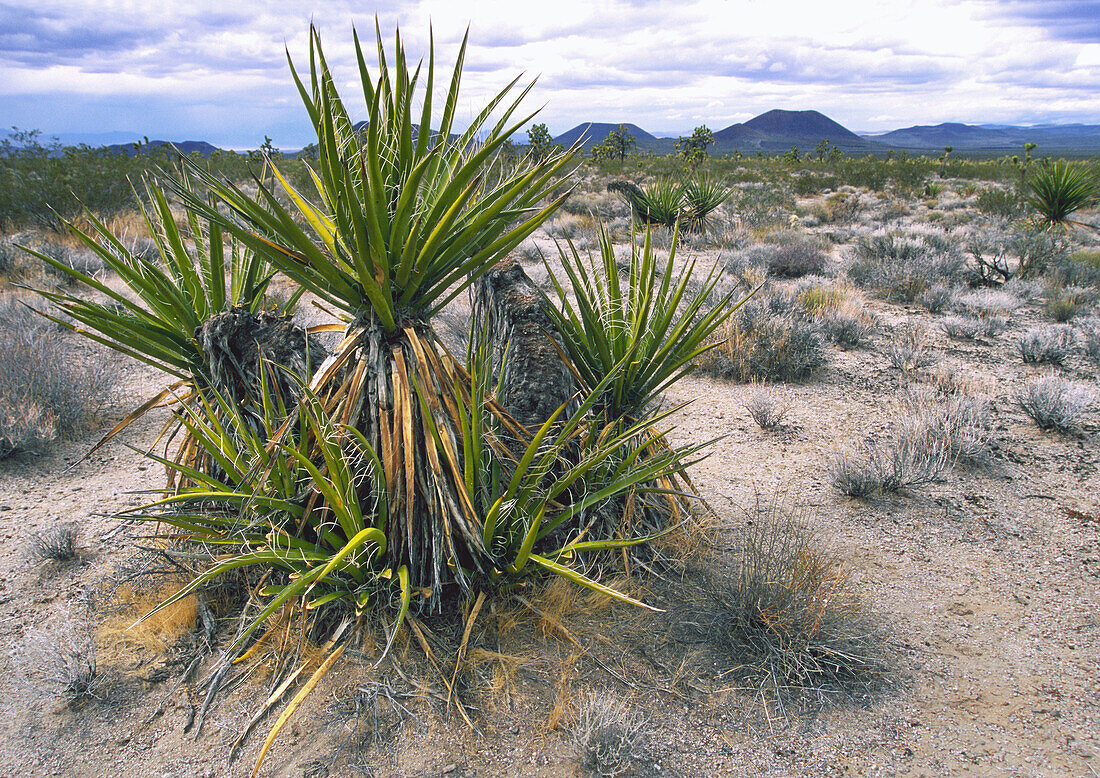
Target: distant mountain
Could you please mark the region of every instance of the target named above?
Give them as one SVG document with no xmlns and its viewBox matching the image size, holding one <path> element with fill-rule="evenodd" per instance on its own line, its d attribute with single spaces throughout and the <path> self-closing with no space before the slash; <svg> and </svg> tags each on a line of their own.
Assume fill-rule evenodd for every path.
<svg viewBox="0 0 1100 778">
<path fill-rule="evenodd" d="M 161 140 L 151 140 L 147 147 L 143 146 L 142 152 L 158 150 L 173 144 L 182 154 L 190 154 L 196 151 L 204 155 L 208 155 L 220 149 L 205 141 L 192 141 L 172 142 Z M 139 153 L 135 147 L 135 143 L 114 144 L 106 147 L 109 151 L 129 156 L 133 156 Z"/>
<path fill-rule="evenodd" d="M 1071 124 L 1067 125 L 1042 125 L 1030 127 L 1005 125 L 970 125 L 959 123 L 942 123 L 937 125 L 920 125 L 866 137 L 891 146 L 923 151 L 928 150 L 938 151 L 949 145 L 960 151 L 983 151 L 1020 152 L 1024 143 L 1033 142 L 1038 144 L 1037 153 L 1068 151 L 1100 153 L 1100 125 Z"/>
<path fill-rule="evenodd" d="M 567 149 L 583 137 L 583 146 L 586 150 L 602 142 L 610 133 L 618 127 L 620 123 L 597 123 L 590 122 L 580 124 L 554 138 L 554 142 L 559 143 Z M 644 130 L 636 125 L 629 123 L 624 123 L 629 133 L 635 138 L 638 150 L 655 150 L 666 146 L 671 150 L 670 142 L 666 139 L 660 139 Z"/>
<path fill-rule="evenodd" d="M 729 153 L 733 151 L 774 153 L 788 150 L 795 145 L 803 152 L 810 151 L 824 139 L 848 153 L 858 152 L 863 153 L 887 150 L 878 143 L 859 136 L 828 117 L 815 110 L 790 111 L 777 109 L 769 111 L 743 123 L 734 124 L 714 133 L 715 143 L 713 153 Z"/>
</svg>

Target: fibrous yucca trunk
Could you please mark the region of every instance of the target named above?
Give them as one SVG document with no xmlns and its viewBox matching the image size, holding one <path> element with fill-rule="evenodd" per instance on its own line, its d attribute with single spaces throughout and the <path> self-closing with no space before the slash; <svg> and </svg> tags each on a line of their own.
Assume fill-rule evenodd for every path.
<svg viewBox="0 0 1100 778">
<path fill-rule="evenodd" d="M 469 379 L 460 364 L 442 347 L 430 326 L 422 322 L 410 322 L 389 333 L 374 322 L 350 324 L 341 343 L 316 374 L 311 387 L 334 422 L 359 431 L 378 457 L 378 467 L 367 467 L 360 490 L 366 501 L 376 484 L 388 502 L 378 516 L 388 540 L 383 566 L 396 569 L 407 566 L 411 591 L 429 598 L 426 605 L 438 609 L 443 588 L 453 582 L 468 590 L 470 573 L 485 575 L 493 563 L 482 537 L 482 524 L 473 507 L 465 484 L 460 426 L 470 404 Z"/>
</svg>

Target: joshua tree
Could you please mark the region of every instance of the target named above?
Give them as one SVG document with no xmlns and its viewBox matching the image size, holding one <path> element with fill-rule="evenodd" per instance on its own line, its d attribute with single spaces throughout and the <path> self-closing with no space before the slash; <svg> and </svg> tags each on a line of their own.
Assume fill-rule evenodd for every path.
<svg viewBox="0 0 1100 778">
<path fill-rule="evenodd" d="M 690 138 L 679 137 L 675 143 L 675 148 L 693 169 L 707 157 L 707 146 L 714 143 L 713 133 L 704 125 L 695 128 Z"/>
<path fill-rule="evenodd" d="M 592 152 L 594 160 L 611 159 L 624 160 L 628 153 L 636 147 L 636 139 L 629 132 L 626 124 L 620 124 L 608 134 L 602 142 L 594 147 Z"/>
<path fill-rule="evenodd" d="M 563 150 L 561 144 L 554 143 L 545 123 L 533 124 L 527 131 L 529 153 L 537 160 L 544 160 L 555 154 L 560 154 Z"/>
</svg>

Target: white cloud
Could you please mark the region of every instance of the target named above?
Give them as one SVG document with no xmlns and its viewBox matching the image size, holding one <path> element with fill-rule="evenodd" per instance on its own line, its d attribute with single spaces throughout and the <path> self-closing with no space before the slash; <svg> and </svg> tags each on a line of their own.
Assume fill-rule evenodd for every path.
<svg viewBox="0 0 1100 778">
<path fill-rule="evenodd" d="M 232 5 L 204 0 L 150 4 L 116 0 L 95 4 L 55 0 L 0 4 L 0 99 L 2 123 L 53 131 L 135 129 L 160 135 L 183 129 L 216 142 L 239 144 L 280 127 L 302 134 L 301 112 L 287 73 L 284 44 L 304 67 L 311 15 L 322 31 L 328 57 L 349 100 L 355 95 L 357 78 L 350 29 L 355 22 L 368 49 L 372 49 L 375 8 L 389 49 L 394 25 L 399 23 L 411 58 L 427 54 L 429 23 L 434 29 L 438 64 L 449 65 L 468 23 L 471 40 L 463 86 L 470 112 L 520 71 L 541 76 L 529 104 L 547 106 L 541 117 L 556 133 L 582 121 L 629 121 L 655 131 L 686 131 L 699 122 L 717 129 L 775 107 L 818 109 L 852 128 L 877 129 L 941 121 L 1100 121 L 1100 42 L 1090 39 L 1087 23 L 1071 35 L 1057 32 L 1056 17 L 1014 0 L 854 0 L 843 5 L 777 0 L 700 0 L 678 3 L 613 0 L 558 0 L 552 4 L 522 5 L 510 0 L 380 3 L 369 9 L 352 0 L 319 0 L 307 10 L 295 3 L 248 0 Z M 1056 0 L 1063 12 L 1086 18 L 1087 0 Z M 305 135 L 275 139 L 287 146 L 306 142 Z M 93 119 L 113 126 L 76 126 Z M 75 104 L 87 107 L 80 115 L 65 108 Z"/>
</svg>

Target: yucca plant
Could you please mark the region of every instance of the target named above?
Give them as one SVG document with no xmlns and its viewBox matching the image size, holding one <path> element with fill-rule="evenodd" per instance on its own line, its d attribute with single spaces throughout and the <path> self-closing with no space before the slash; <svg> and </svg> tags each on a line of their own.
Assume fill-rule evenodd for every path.
<svg viewBox="0 0 1100 778">
<path fill-rule="evenodd" d="M 82 293 L 95 292 L 106 299 L 99 303 L 74 292 L 42 289 L 37 291 L 65 316 L 47 316 L 57 323 L 160 370 L 176 380 L 121 421 L 100 444 L 160 402 L 175 401 L 188 405 L 196 399 L 195 391 L 216 387 L 227 391 L 232 364 L 246 355 L 219 355 L 217 345 L 210 342 L 210 327 L 218 328 L 219 317 L 234 317 L 254 326 L 261 320 L 279 330 L 293 330 L 284 320 L 301 295 L 297 293 L 278 306 L 270 305 L 265 295 L 274 272 L 264 258 L 235 241 L 226 242 L 222 228 L 189 212 L 185 231 L 181 230 L 164 191 L 152 181 L 146 179 L 143 198 L 134 194 L 157 251 L 155 257 L 135 254 L 92 213 L 86 211 L 87 231 L 65 221 L 69 231 L 123 281 L 131 295 L 116 290 L 95 277 L 33 249 L 25 249 L 77 284 Z M 233 393 L 240 406 L 256 411 L 259 391 L 252 387 Z M 185 459 L 201 453 L 185 435 L 178 454 Z M 196 197 L 189 180 L 181 177 L 175 186 Z M 309 374 L 309 365 L 287 365 L 302 375 Z M 301 347 L 308 345 L 304 333 L 298 333 Z"/>
<path fill-rule="evenodd" d="M 554 279 L 559 304 L 546 306 L 563 340 L 564 350 L 583 390 L 594 394 L 593 409 L 609 429 L 630 430 L 635 437 L 632 455 L 643 462 L 668 456 L 670 449 L 664 432 L 656 428 L 654 407 L 661 392 L 694 368 L 695 359 L 715 345 L 707 340 L 736 308 L 732 292 L 708 305 L 720 275 L 715 266 L 699 286 L 693 286 L 694 261 L 678 271 L 675 265 L 679 233 L 676 228 L 667 259 L 659 261 L 647 230 L 641 249 L 632 243 L 630 269 L 625 282 L 620 277 L 614 249 L 607 231 L 599 233 L 599 257 L 583 260 L 572 243 L 558 249 L 569 280 L 572 296 Z M 620 503 L 600 528 L 604 531 L 622 531 L 623 524 L 636 533 L 659 531 L 670 515 L 679 517 L 689 506 L 684 495 L 695 492 L 686 473 L 688 458 L 680 457 L 673 468 L 656 480 L 641 482 L 639 491 L 619 493 Z"/>
<path fill-rule="evenodd" d="M 671 178 L 659 178 L 641 187 L 627 181 L 614 181 L 607 188 L 622 195 L 631 206 L 635 221 L 642 225 L 658 225 L 671 229 L 679 224 L 683 229 L 702 232 L 707 228 L 709 215 L 730 197 L 732 190 L 710 176 L 700 176 L 681 183 Z"/>
<path fill-rule="evenodd" d="M 641 225 L 656 225 L 672 229 L 680 219 L 683 196 L 683 186 L 671 178 L 659 178 L 641 187 L 627 181 L 616 181 L 609 184 L 607 189 L 620 193 L 631 206 L 634 220 Z"/>
<path fill-rule="evenodd" d="M 621 280 L 613 244 L 605 229 L 599 234 L 599 258 L 582 259 L 572 242 L 558 248 L 574 299 L 553 279 L 559 305 L 547 307 L 562 337 L 569 360 L 585 388 L 591 390 L 615 372 L 615 376 L 596 403 L 596 410 L 612 420 L 641 418 L 662 391 L 693 369 L 696 358 L 716 345 L 706 341 L 742 302 L 732 304 L 734 291 L 708 305 L 720 276 L 716 265 L 699 284 L 693 282 L 695 261 L 678 270 L 675 265 L 680 232 L 674 231 L 669 253 L 662 263 L 653 247 L 647 230 L 641 247 L 632 244 L 629 274 Z M 616 372 L 617 365 L 627 359 L 626 367 Z"/>
<path fill-rule="evenodd" d="M 713 176 L 703 175 L 688 180 L 683 187 L 683 220 L 687 229 L 697 232 L 706 232 L 711 214 L 731 196 L 733 189 L 725 186 Z"/>
<path fill-rule="evenodd" d="M 1085 226 L 1082 222 L 1071 219 L 1073 214 L 1096 203 L 1100 198 L 1100 183 L 1088 169 L 1081 165 L 1061 160 L 1057 160 L 1036 166 L 1024 182 L 1024 201 L 1035 210 L 1040 226 L 1046 229 Z"/>
<path fill-rule="evenodd" d="M 564 202 L 568 192 L 551 198 L 574 151 L 558 154 L 485 177 L 505 141 L 532 117 L 516 115 L 528 87 L 514 100 L 505 101 L 516 81 L 496 95 L 459 137 L 452 136 L 466 44 L 463 40 L 440 117 L 434 115 L 435 53 L 430 49 L 426 68 L 410 69 L 399 34 L 392 63 L 387 59 L 376 24 L 378 69 L 372 77 L 357 36 L 355 46 L 368 119 L 359 131 L 335 88 L 316 30 L 311 30 L 310 73 L 306 81 L 290 66 L 319 142 L 314 199 L 294 189 L 273 163 L 273 174 L 297 213 L 292 213 L 262 187 L 255 198 L 193 166 L 194 173 L 226 208 L 216 208 L 183 186 L 176 191 L 190 209 L 217 223 L 308 291 L 348 314 L 350 322 L 336 351 L 313 377 L 310 387 L 333 422 L 359 432 L 382 464 L 360 486 L 369 493 L 382 480 L 393 531 L 383 555 L 388 567 L 406 566 L 412 590 L 432 595 L 418 602 L 439 608 L 444 587 L 453 582 L 467 589 L 471 571 L 485 574 L 493 566 L 464 480 L 460 429 L 471 399 L 464 388 L 463 368 L 440 344 L 430 324 L 433 315 L 530 234 Z M 418 124 L 413 105 L 422 98 Z"/>
</svg>

